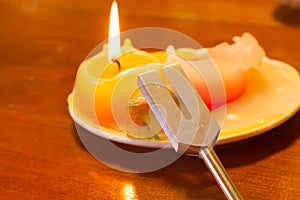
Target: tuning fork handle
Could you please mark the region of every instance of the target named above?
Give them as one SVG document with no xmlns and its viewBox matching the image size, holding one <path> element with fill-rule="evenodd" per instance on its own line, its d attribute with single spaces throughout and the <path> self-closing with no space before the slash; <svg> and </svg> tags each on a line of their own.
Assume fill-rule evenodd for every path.
<svg viewBox="0 0 300 200">
<path fill-rule="evenodd" d="M 228 200 L 241 200 L 243 199 L 239 192 L 230 178 L 222 164 L 218 157 L 212 148 L 206 147 L 208 148 L 202 148 L 199 153 L 199 157 L 203 160 L 207 167 L 211 172 L 222 190 L 226 196 Z"/>
</svg>

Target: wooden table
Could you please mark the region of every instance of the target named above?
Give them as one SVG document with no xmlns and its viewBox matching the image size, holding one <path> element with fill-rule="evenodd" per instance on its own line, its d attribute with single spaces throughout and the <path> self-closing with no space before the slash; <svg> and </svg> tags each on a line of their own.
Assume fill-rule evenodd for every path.
<svg viewBox="0 0 300 200">
<path fill-rule="evenodd" d="M 157 171 L 143 174 L 124 173 L 110 168 L 98 161 L 88 153 L 79 140 L 72 120 L 68 113 L 66 99 L 72 88 L 78 66 L 92 48 L 107 38 L 109 12 L 111 1 L 91 0 L 64 0 L 60 1 L 40 0 L 16 0 L 12 1 L 0 0 L 0 125 L 0 199 L 179 199 L 226 199 L 202 161 L 194 157 L 184 156 L 167 167 Z M 147 26 L 155 26 L 169 28 L 187 34 L 205 47 L 214 45 L 222 41 L 230 41 L 233 36 L 248 32 L 256 36 L 269 57 L 287 62 L 300 71 L 300 12 L 294 11 L 281 5 L 274 0 L 258 0 L 250 1 L 230 0 L 194 1 L 166 0 L 140 1 L 136 0 L 126 1 L 119 1 L 121 30 Z M 215 149 L 236 185 L 245 199 L 300 199 L 300 112 L 289 120 L 276 128 L 261 135 L 238 142 L 216 147 Z"/>
</svg>

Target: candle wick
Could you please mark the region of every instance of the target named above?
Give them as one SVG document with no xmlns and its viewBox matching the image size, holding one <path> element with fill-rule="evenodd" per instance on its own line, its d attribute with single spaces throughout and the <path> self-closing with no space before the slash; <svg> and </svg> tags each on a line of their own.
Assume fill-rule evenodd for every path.
<svg viewBox="0 0 300 200">
<path fill-rule="evenodd" d="M 112 62 L 117 63 L 118 67 L 118 71 L 119 70 L 121 69 L 121 65 L 119 61 L 117 59 L 113 58 L 112 61 Z"/>
</svg>

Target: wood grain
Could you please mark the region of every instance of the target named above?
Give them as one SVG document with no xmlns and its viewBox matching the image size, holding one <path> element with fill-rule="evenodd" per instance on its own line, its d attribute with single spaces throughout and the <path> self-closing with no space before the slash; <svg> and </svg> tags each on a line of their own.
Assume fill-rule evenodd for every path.
<svg viewBox="0 0 300 200">
<path fill-rule="evenodd" d="M 110 168 L 93 158 L 84 148 L 77 135 L 73 122 L 68 113 L 66 101 L 67 95 L 71 92 L 78 66 L 88 53 L 100 42 L 106 39 L 108 30 L 108 18 L 111 1 L 82 0 L 64 0 L 60 1 L 40 0 L 0 0 L 0 126 L 0 199 L 175 199 L 226 199 L 211 175 L 200 160 L 193 157 L 184 156 L 165 168 L 154 172 L 143 174 L 133 174 L 121 172 Z M 221 41 L 230 41 L 233 36 L 248 32 L 256 36 L 267 52 L 269 57 L 288 62 L 300 72 L 300 12 L 282 6 L 274 0 L 256 1 L 231 0 L 227 1 L 215 0 L 209 1 L 181 0 L 125 1 L 119 0 L 121 30 L 147 26 L 156 26 L 174 29 L 192 37 L 204 46 L 211 46 Z M 299 122 L 300 116 L 299 112 L 282 125 L 262 135 L 235 143 L 216 147 L 216 151 L 245 199 L 300 199 L 300 127 Z M 140 148 L 120 145 L 124 148 L 129 148 L 134 151 L 140 151 Z"/>
</svg>

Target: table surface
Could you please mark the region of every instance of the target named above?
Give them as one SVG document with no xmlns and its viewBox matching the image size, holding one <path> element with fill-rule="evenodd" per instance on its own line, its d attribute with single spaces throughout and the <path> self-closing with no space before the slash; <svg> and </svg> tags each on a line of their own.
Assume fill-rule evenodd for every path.
<svg viewBox="0 0 300 200">
<path fill-rule="evenodd" d="M 98 161 L 84 148 L 77 134 L 72 120 L 68 112 L 66 100 L 72 89 L 78 66 L 88 53 L 99 43 L 107 38 L 109 13 L 111 1 L 89 0 L 64 0 L 60 1 L 42 0 L 0 0 L 0 117 L 0 195 L 2 199 L 119 199 L 225 199 L 221 190 L 201 160 L 194 157 L 183 156 L 168 166 L 157 171 L 142 174 L 127 173 L 112 169 Z M 205 47 L 212 46 L 222 41 L 230 42 L 232 37 L 249 31 L 257 38 L 269 57 L 287 62 L 300 71 L 300 12 L 282 6 L 274 0 L 259 0 L 247 1 L 235 0 L 225 1 L 219 0 L 205 1 L 187 0 L 119 1 L 121 31 L 139 27 L 152 26 L 169 28 L 189 35 Z M 215 147 L 216 151 L 234 182 L 245 199 L 300 199 L 300 113 L 298 112 L 288 121 L 276 128 L 258 136 L 242 141 Z M 137 151 L 142 149 L 119 145 L 125 148 L 130 148 Z"/>
</svg>

